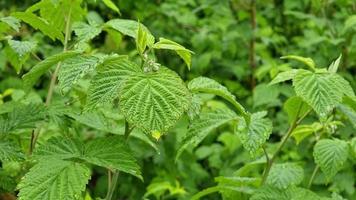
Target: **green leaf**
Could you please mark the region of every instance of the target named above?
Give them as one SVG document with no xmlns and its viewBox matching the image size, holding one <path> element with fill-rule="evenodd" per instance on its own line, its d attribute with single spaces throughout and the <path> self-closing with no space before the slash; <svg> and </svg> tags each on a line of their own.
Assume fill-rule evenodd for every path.
<svg viewBox="0 0 356 200">
<path fill-rule="evenodd" d="M 97 73 L 91 81 L 88 94 L 87 101 L 85 109 L 90 110 L 94 109 L 97 105 L 101 104 L 110 103 L 119 95 L 120 88 L 121 88 L 124 81 L 130 76 L 140 72 L 142 70 L 136 64 L 130 61 L 125 57 L 121 56 L 117 56 L 113 55 L 115 56 L 110 56 L 104 60 L 101 64 L 97 66 Z"/>
<path fill-rule="evenodd" d="M 342 56 L 342 54 L 340 54 L 340 55 L 336 60 L 331 63 L 328 69 L 329 72 L 336 73 L 338 69 Z"/>
<path fill-rule="evenodd" d="M 251 200 L 331 200 L 328 198 L 324 198 L 319 196 L 313 192 L 307 189 L 292 186 L 286 189 L 281 189 L 267 185 L 260 188 L 254 193 L 250 199 Z"/>
<path fill-rule="evenodd" d="M 10 16 L 6 16 L 8 17 L 1 17 L 0 20 L 1 21 L 5 23 L 11 27 L 11 28 L 17 32 L 19 32 L 19 29 L 21 25 L 20 24 L 20 20 L 17 19 L 17 18 Z"/>
<path fill-rule="evenodd" d="M 272 123 L 269 119 L 264 117 L 268 114 L 266 113 L 268 112 L 265 111 L 261 112 L 253 113 L 249 122 L 246 122 L 246 120 L 241 120 L 238 124 L 238 129 L 237 131 L 240 137 L 242 143 L 244 147 L 251 155 L 255 155 L 257 151 L 267 140 L 272 132 Z"/>
<path fill-rule="evenodd" d="M 0 134 L 3 133 L 10 133 L 20 129 L 35 128 L 37 123 L 43 120 L 45 117 L 46 112 L 42 104 L 31 104 L 27 105 L 19 104 L 16 109 L 15 109 L 6 115 L 8 116 L 0 116 Z"/>
<path fill-rule="evenodd" d="M 290 59 L 295 60 L 301 62 L 305 64 L 311 69 L 315 69 L 315 65 L 314 61 L 311 58 L 307 57 L 309 58 L 293 55 L 287 55 L 289 56 L 284 56 L 280 58 L 283 59 Z"/>
<path fill-rule="evenodd" d="M 40 76 L 41 76 L 45 73 L 53 66 L 59 62 L 63 61 L 64 60 L 75 56 L 79 54 L 79 52 L 75 51 L 69 51 L 61 53 L 49 57 L 35 65 L 30 71 L 23 76 L 24 83 L 27 88 L 29 88 L 33 86 L 36 82 Z"/>
<path fill-rule="evenodd" d="M 294 122 L 293 121 L 297 120 L 301 117 L 305 115 L 310 109 L 310 106 L 303 101 L 302 98 L 301 98 L 297 96 L 292 96 L 294 97 L 290 97 L 285 103 L 283 107 L 283 109 L 288 115 L 288 120 L 290 124 Z"/>
<path fill-rule="evenodd" d="M 37 148 L 34 154 L 34 157 L 41 162 L 41 161 L 51 159 L 51 158 L 64 160 L 65 159 L 73 159 L 73 158 L 85 161 L 92 164 L 103 167 L 113 170 L 117 170 L 131 174 L 141 179 L 142 179 L 140 168 L 137 163 L 131 151 L 120 136 L 110 136 L 112 137 L 98 138 L 94 139 L 85 144 L 78 139 L 74 139 L 58 137 L 50 139 L 47 143 Z"/>
<path fill-rule="evenodd" d="M 351 31 L 355 31 L 356 29 L 355 30 L 356 22 L 356 15 L 350 15 L 352 16 L 348 16 L 348 17 L 345 21 L 343 29 L 343 31 L 341 32 L 345 33 L 351 30 Z"/>
<path fill-rule="evenodd" d="M 356 128 L 356 113 L 353 109 L 348 106 L 341 104 L 339 104 L 338 107 L 341 112 L 346 116 L 354 128 L 355 130 Z"/>
<path fill-rule="evenodd" d="M 228 109 L 221 109 L 213 111 L 202 112 L 199 117 L 194 120 L 193 121 L 189 128 L 188 132 L 186 134 L 183 138 L 179 145 L 176 157 L 176 161 L 178 159 L 181 154 L 188 146 L 192 146 L 195 147 L 213 130 L 222 125 L 237 119 L 237 115 L 232 111 Z"/>
<path fill-rule="evenodd" d="M 188 85 L 189 90 L 196 93 L 199 92 L 207 93 L 212 94 L 219 96 L 223 98 L 232 104 L 236 108 L 237 108 L 240 113 L 244 115 L 248 114 L 247 113 L 241 104 L 239 104 L 236 100 L 235 96 L 228 91 L 226 87 L 223 86 L 219 83 L 212 79 L 204 77 L 199 77 L 190 81 Z"/>
<path fill-rule="evenodd" d="M 342 168 L 344 163 L 346 162 L 348 155 L 348 145 L 346 141 L 336 139 L 330 140 L 332 139 L 323 139 L 319 141 L 318 141 L 314 147 L 314 151 L 313 154 L 315 161 L 321 169 L 322 171 L 329 180 L 336 175 L 337 172 Z"/>
<path fill-rule="evenodd" d="M 284 163 L 282 164 L 274 164 L 271 169 L 270 173 L 267 179 L 267 184 L 273 185 L 273 186 L 281 189 L 285 189 L 290 186 L 293 185 L 297 185 L 302 182 L 304 174 L 303 168 L 293 163 Z"/>
<path fill-rule="evenodd" d="M 0 160 L 1 162 L 8 161 L 14 161 L 21 160 L 24 158 L 24 154 L 22 152 L 20 147 L 15 143 L 8 140 L 6 140 L 2 139 L 1 141 L 0 139 Z"/>
<path fill-rule="evenodd" d="M 295 128 L 291 134 L 294 139 L 295 139 L 297 144 L 298 144 L 305 138 L 314 133 L 316 133 L 322 129 L 323 128 L 321 124 L 317 122 L 314 122 L 316 123 L 305 125 L 299 125 Z"/>
<path fill-rule="evenodd" d="M 53 159 L 59 159 L 61 160 L 75 158 L 82 158 L 84 149 L 83 145 L 84 145 L 80 140 L 60 137 L 55 137 L 50 139 L 44 144 L 43 144 L 36 148 L 34 153 L 33 154 L 34 158 L 40 161 L 43 161 Z"/>
<path fill-rule="evenodd" d="M 351 87 L 347 81 L 337 74 L 333 73 L 315 73 L 308 71 L 304 70 L 300 70 L 297 74 L 293 81 L 293 85 L 296 92 L 298 96 L 302 98 L 305 102 L 309 104 L 320 117 L 326 117 L 329 112 L 338 104 L 341 103 L 344 94 L 354 96 L 353 91 Z"/>
<path fill-rule="evenodd" d="M 106 27 L 108 27 L 118 31 L 123 34 L 131 37 L 137 39 L 139 26 L 141 26 L 143 31 L 146 32 L 147 36 L 147 42 L 148 46 L 151 46 L 154 42 L 154 37 L 147 28 L 142 24 L 136 21 L 123 19 L 114 19 L 112 20 L 111 20 L 106 23 Z"/>
<path fill-rule="evenodd" d="M 65 92 L 72 88 L 73 85 L 77 83 L 78 79 L 79 80 L 87 74 L 94 70 L 98 63 L 99 63 L 100 59 L 95 56 L 91 56 L 79 55 L 65 60 L 61 65 L 61 66 L 60 70 L 58 74 L 59 86 L 62 91 Z"/>
<path fill-rule="evenodd" d="M 67 200 L 80 199 L 88 181 L 90 177 L 90 169 L 86 166 L 84 164 L 67 161 L 51 159 L 46 161 L 41 162 L 30 169 L 30 171 L 26 174 L 18 185 L 18 189 L 20 189 L 19 195 L 19 200 L 44 200 L 42 199 L 51 200 Z"/>
<path fill-rule="evenodd" d="M 79 41 L 81 42 L 85 42 L 89 41 L 101 33 L 102 30 L 101 27 L 96 26 L 87 24 L 88 23 L 80 22 L 75 22 L 72 27 L 76 36 L 77 36 Z"/>
<path fill-rule="evenodd" d="M 44 19 L 39 17 L 32 13 L 28 12 L 16 12 L 11 15 L 21 20 L 30 25 L 35 29 L 37 30 L 38 29 L 44 34 L 48 36 L 53 40 L 58 39 L 62 41 L 64 40 L 64 37 L 61 31 L 53 27 L 49 24 L 49 22 Z"/>
<path fill-rule="evenodd" d="M 105 5 L 116 12 L 121 15 L 119 8 L 110 0 L 102 0 Z"/>
<path fill-rule="evenodd" d="M 133 124 L 140 129 L 150 133 L 157 131 L 160 132 L 165 132 L 176 123 L 185 111 L 189 108 L 191 100 L 191 95 L 181 78 L 173 71 L 165 67 L 160 67 L 158 71 L 154 71 L 146 73 L 141 72 L 133 75 L 125 81 L 121 90 L 119 98 L 120 100 L 120 108 L 128 121 L 128 122 Z"/>
<path fill-rule="evenodd" d="M 278 74 L 277 75 L 269 84 L 270 85 L 276 84 L 281 82 L 285 82 L 285 81 L 293 79 L 295 77 L 299 70 L 297 69 L 290 69 L 292 70 L 285 71 Z"/>
<path fill-rule="evenodd" d="M 189 70 L 191 66 L 191 55 L 193 52 L 179 44 L 173 41 L 163 38 L 159 38 L 159 41 L 153 45 L 153 48 L 158 49 L 164 49 L 173 50 L 184 60 Z"/>
<path fill-rule="evenodd" d="M 84 155 L 83 159 L 90 163 L 107 168 L 114 170 L 117 170 L 131 174 L 141 179 L 142 179 L 140 168 L 137 163 L 132 153 L 129 148 L 125 143 L 125 142 L 122 138 L 117 136 L 112 137 L 98 138 L 94 140 L 88 142 L 85 146 Z"/>
<path fill-rule="evenodd" d="M 17 53 L 19 57 L 22 57 L 27 54 L 31 52 L 35 49 L 37 45 L 36 42 L 28 41 L 22 41 L 12 40 L 8 40 L 9 46 Z"/>
<path fill-rule="evenodd" d="M 138 51 L 140 55 L 144 55 L 143 54 L 146 48 L 147 44 L 148 41 L 146 40 L 148 39 L 147 32 L 143 29 L 141 24 L 139 24 L 138 30 L 138 34 L 136 38 L 136 46 Z"/>
</svg>

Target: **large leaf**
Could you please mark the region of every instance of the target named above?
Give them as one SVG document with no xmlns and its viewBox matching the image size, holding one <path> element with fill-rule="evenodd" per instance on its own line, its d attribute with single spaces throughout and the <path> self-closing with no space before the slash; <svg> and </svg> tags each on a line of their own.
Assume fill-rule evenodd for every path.
<svg viewBox="0 0 356 200">
<path fill-rule="evenodd" d="M 75 51 L 68 51 L 66 52 L 60 53 L 49 57 L 35 65 L 30 71 L 23 76 L 24 81 L 25 85 L 27 88 L 31 87 L 35 84 L 39 77 L 43 75 L 45 73 L 53 66 L 59 62 L 64 60 L 75 56 L 79 54 L 79 52 Z"/>
<path fill-rule="evenodd" d="M 15 143 L 8 140 L 6 140 L 2 139 L 1 141 L 0 139 L 0 161 L 13 161 L 20 160 L 24 158 L 24 155 L 21 150 L 19 146 Z"/>
<path fill-rule="evenodd" d="M 164 132 L 174 125 L 188 108 L 191 100 L 191 95 L 180 77 L 173 71 L 165 67 L 160 67 L 159 71 L 155 71 L 146 73 L 142 72 L 134 75 L 125 81 L 120 93 L 120 108 L 128 121 L 146 132 Z"/>
<path fill-rule="evenodd" d="M 70 58 L 64 61 L 61 65 L 61 67 L 58 75 L 59 85 L 59 86 L 63 92 L 65 92 L 69 90 L 77 81 L 90 72 L 94 70 L 96 66 L 99 62 L 99 58 L 98 58 L 94 56 L 90 56 L 78 55 L 78 56 Z"/>
<path fill-rule="evenodd" d="M 249 122 L 246 122 L 246 120 L 241 120 L 238 125 L 238 133 L 241 139 L 243 145 L 246 150 L 252 155 L 254 155 L 259 148 L 264 144 L 269 137 L 272 132 L 272 122 L 267 118 L 265 118 L 267 112 L 264 111 L 262 112 L 253 113 Z"/>
<path fill-rule="evenodd" d="M 188 85 L 189 90 L 193 92 L 200 92 L 214 94 L 223 98 L 235 106 L 238 110 L 240 112 L 243 114 L 246 113 L 245 109 L 237 102 L 235 96 L 228 91 L 226 87 L 223 86 L 219 83 L 212 79 L 204 77 L 199 77 L 190 81 Z"/>
<path fill-rule="evenodd" d="M 293 84 L 297 95 L 310 105 L 320 117 L 325 117 L 336 105 L 342 101 L 343 94 L 354 96 L 353 91 L 351 87 L 348 82 L 338 75 L 334 73 L 315 73 L 305 70 L 299 70 L 299 71 L 293 80 Z"/>
<path fill-rule="evenodd" d="M 267 184 L 269 184 L 281 189 L 285 189 L 290 186 L 293 185 L 298 185 L 303 179 L 304 174 L 303 169 L 303 168 L 295 164 L 291 163 L 285 163 L 281 164 L 274 164 L 271 169 L 270 173 L 267 179 Z"/>
<path fill-rule="evenodd" d="M 90 169 L 83 164 L 69 161 L 51 159 L 40 163 L 31 168 L 29 172 L 23 177 L 22 181 L 18 184 L 18 189 L 20 189 L 19 200 L 63 200 L 67 200 L 80 199 L 88 181 L 90 177 Z"/>
<path fill-rule="evenodd" d="M 133 175 L 138 177 L 142 179 L 140 168 L 130 150 L 123 139 L 119 137 L 107 137 L 103 138 L 99 138 L 88 142 L 85 146 L 83 159 L 90 163 L 100 166 L 108 168 L 113 170 L 117 170 L 125 172 Z"/>
<path fill-rule="evenodd" d="M 202 112 L 199 117 L 194 120 L 193 121 L 187 133 L 184 137 L 180 143 L 176 157 L 177 160 L 180 155 L 186 147 L 191 146 L 196 147 L 211 131 L 220 126 L 231 121 L 236 120 L 237 120 L 237 115 L 232 111 L 228 109 L 218 109 L 220 110 Z"/>
<path fill-rule="evenodd" d="M 97 66 L 97 74 L 93 78 L 90 85 L 89 90 L 87 101 L 86 109 L 90 110 L 96 107 L 97 105 L 112 102 L 114 98 L 118 97 L 120 87 L 122 87 L 123 82 L 130 76 L 137 73 L 141 71 L 139 67 L 134 63 L 130 61 L 125 57 L 121 56 L 110 56 L 101 64 Z"/>
<path fill-rule="evenodd" d="M 160 38 L 158 42 L 153 45 L 153 48 L 158 49 L 166 49 L 175 51 L 184 61 L 188 67 L 189 70 L 191 66 L 191 55 L 193 52 L 179 44 L 175 42 L 164 38 Z"/>
<path fill-rule="evenodd" d="M 35 29 L 39 29 L 42 33 L 48 36 L 53 40 L 58 39 L 62 41 L 64 40 L 64 37 L 62 33 L 59 29 L 56 28 L 51 26 L 49 22 L 42 18 L 37 16 L 34 14 L 30 12 L 16 12 L 11 15 L 25 22 L 30 25 Z"/>
<path fill-rule="evenodd" d="M 332 139 L 323 139 L 319 141 L 318 141 L 314 147 L 314 151 L 313 154 L 315 161 L 318 165 L 322 171 L 329 180 L 342 168 L 347 159 L 348 155 L 348 145 L 346 141 L 336 139 L 330 140 Z"/>
<path fill-rule="evenodd" d="M 142 179 L 140 168 L 137 163 L 136 160 L 122 138 L 118 136 L 111 136 L 113 137 L 97 138 L 92 140 L 85 144 L 77 139 L 72 139 L 59 137 L 50 139 L 47 143 L 37 148 L 34 154 L 34 157 L 41 162 L 41 161 L 46 160 L 53 158 L 58 159 L 71 159 L 73 158 L 85 161 L 92 164 L 114 170 L 117 170 L 131 174 L 138 177 L 138 178 Z"/>
</svg>

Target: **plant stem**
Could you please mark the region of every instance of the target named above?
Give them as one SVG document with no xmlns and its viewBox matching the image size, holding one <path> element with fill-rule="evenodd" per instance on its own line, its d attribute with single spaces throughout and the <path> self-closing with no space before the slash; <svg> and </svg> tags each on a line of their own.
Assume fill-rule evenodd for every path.
<svg viewBox="0 0 356 200">
<path fill-rule="evenodd" d="M 255 52 L 255 44 L 256 40 L 255 36 L 256 22 L 256 0 L 251 0 L 250 9 L 250 16 L 251 22 L 250 20 L 251 28 L 251 36 L 249 50 L 249 62 L 251 69 L 251 80 L 250 85 L 251 83 L 251 88 L 254 88 L 256 83 L 255 84 L 254 72 L 256 67 Z"/>
<path fill-rule="evenodd" d="M 109 176 L 108 183 L 108 190 L 107 195 L 105 199 L 106 200 L 111 200 L 117 185 L 119 175 L 119 171 L 115 171 L 113 172 L 109 170 L 108 171 L 108 178 Z"/>
<path fill-rule="evenodd" d="M 273 164 L 279 153 L 282 149 L 291 135 L 293 131 L 297 126 L 311 111 L 311 109 L 308 111 L 302 116 L 299 119 L 297 118 L 293 121 L 287 132 L 283 138 L 279 146 L 273 155 L 271 159 L 267 160 L 266 168 L 265 169 L 263 173 L 261 184 L 264 184 L 268 176 Z M 297 116 L 299 116 L 302 106 L 302 102 L 299 106 L 296 117 Z"/>
<path fill-rule="evenodd" d="M 53 74 L 52 75 L 49 87 L 46 98 L 45 105 L 46 106 L 48 106 L 50 103 L 52 99 L 57 79 L 57 77 L 60 67 L 61 63 L 60 61 L 57 65 L 55 70 Z M 63 45 L 63 52 L 67 51 L 68 42 L 70 37 L 70 25 L 71 17 L 72 7 L 70 7 L 66 21 L 65 33 L 65 37 Z M 32 136 L 31 135 L 30 152 L 29 150 L 30 155 L 31 155 L 34 149 L 38 139 L 41 129 L 41 127 L 34 129 Z"/>
<path fill-rule="evenodd" d="M 314 169 L 311 177 L 308 184 L 307 188 L 309 189 L 310 188 L 315 177 L 318 171 L 319 167 L 317 164 Z"/>
<path fill-rule="evenodd" d="M 107 194 L 105 200 L 111 200 L 116 188 L 118 180 L 119 175 L 119 171 L 118 170 L 112 171 L 109 168 L 108 173 L 108 189 Z M 129 123 L 125 120 L 125 125 L 124 136 L 126 140 L 127 140 L 129 136 L 133 129 L 129 127 Z"/>
</svg>

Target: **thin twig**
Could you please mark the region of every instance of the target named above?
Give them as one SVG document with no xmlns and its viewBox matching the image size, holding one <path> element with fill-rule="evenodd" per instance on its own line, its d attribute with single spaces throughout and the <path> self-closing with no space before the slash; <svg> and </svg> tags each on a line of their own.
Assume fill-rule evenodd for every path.
<svg viewBox="0 0 356 200">
<path fill-rule="evenodd" d="M 310 188 L 315 177 L 318 171 L 319 167 L 317 164 L 314 169 L 311 177 L 308 184 L 307 188 L 309 189 Z"/>
</svg>

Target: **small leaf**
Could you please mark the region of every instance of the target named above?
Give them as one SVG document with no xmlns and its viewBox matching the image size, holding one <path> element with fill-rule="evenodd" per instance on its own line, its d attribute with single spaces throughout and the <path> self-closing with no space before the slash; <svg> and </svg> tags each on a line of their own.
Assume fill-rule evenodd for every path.
<svg viewBox="0 0 356 200">
<path fill-rule="evenodd" d="M 295 164 L 291 163 L 285 163 L 281 164 L 274 164 L 271 169 L 270 173 L 267 179 L 267 184 L 269 184 L 280 189 L 285 189 L 292 185 L 297 185 L 302 182 L 304 174 L 303 168 Z"/>
<path fill-rule="evenodd" d="M 37 45 L 35 42 L 28 41 L 24 41 L 8 40 L 9 45 L 19 56 L 20 57 L 24 56 L 25 54 L 29 53 L 35 49 Z"/>
<path fill-rule="evenodd" d="M 315 122 L 315 123 L 307 125 L 299 125 L 295 128 L 291 134 L 294 138 L 295 139 L 297 144 L 298 144 L 305 138 L 314 133 L 316 133 L 322 129 L 322 125 L 319 123 Z"/>
<path fill-rule="evenodd" d="M 34 166 L 30 170 L 23 178 L 17 187 L 20 191 L 18 195 L 20 200 L 44 200 L 42 199 L 51 200 L 67 200 L 80 199 L 88 181 L 90 177 L 90 169 L 83 164 L 69 161 L 51 159 L 39 163 Z"/>
<path fill-rule="evenodd" d="M 79 52 L 75 51 L 69 51 L 61 53 L 49 57 L 35 65 L 30 71 L 23 76 L 24 83 L 27 89 L 28 88 L 32 87 L 35 84 L 39 77 L 43 75 L 45 73 L 53 66 L 59 62 L 63 61 L 64 60 L 75 56 L 79 54 Z"/>
<path fill-rule="evenodd" d="M 158 49 L 164 49 L 173 50 L 184 60 L 189 70 L 191 66 L 191 55 L 193 52 L 179 44 L 175 42 L 164 38 L 160 38 L 158 42 L 153 45 L 153 48 Z"/>
<path fill-rule="evenodd" d="M 267 118 L 265 118 L 267 112 L 264 111 L 262 112 L 253 113 L 249 122 L 244 121 L 246 120 L 241 120 L 238 125 L 238 133 L 241 139 L 242 143 L 244 147 L 251 155 L 255 155 L 257 151 L 266 141 L 269 137 L 272 132 L 272 122 Z"/>
<path fill-rule="evenodd" d="M 143 29 L 141 24 L 139 24 L 138 30 L 138 34 L 136 38 L 136 46 L 138 51 L 140 55 L 144 55 L 143 54 L 146 48 L 147 44 L 147 32 L 143 31 L 145 30 Z"/>
<path fill-rule="evenodd" d="M 336 60 L 331 63 L 328 69 L 329 72 L 336 73 L 338 69 L 342 56 L 342 54 L 340 54 L 340 55 Z"/>
<path fill-rule="evenodd" d="M 127 35 L 133 38 L 137 39 L 139 26 L 141 26 L 142 30 L 147 33 L 147 45 L 149 46 L 153 45 L 154 41 L 154 37 L 147 28 L 142 24 L 136 21 L 123 19 L 115 19 L 108 21 L 105 26 L 113 29 L 116 30 L 125 35 Z"/>
<path fill-rule="evenodd" d="M 101 27 L 96 26 L 87 24 L 83 22 L 77 22 L 72 25 L 72 29 L 73 28 L 75 34 L 80 42 L 85 42 L 89 41 L 101 33 L 102 30 Z"/>
<path fill-rule="evenodd" d="M 214 111 L 202 112 L 199 117 L 194 120 L 193 121 L 189 128 L 188 132 L 186 134 L 183 138 L 179 145 L 176 157 L 176 161 L 177 160 L 183 151 L 185 149 L 189 146 L 195 147 L 214 129 L 226 123 L 230 122 L 234 120 L 237 120 L 237 115 L 232 111 L 228 109 L 221 109 Z"/>
<path fill-rule="evenodd" d="M 348 155 L 348 145 L 346 141 L 336 139 L 330 140 L 332 139 L 321 139 L 323 140 L 318 141 L 314 147 L 314 151 L 313 154 L 315 161 L 321 169 L 327 178 L 329 180 L 336 175 L 336 174 L 343 166 L 347 159 Z"/>
<path fill-rule="evenodd" d="M 298 61 L 303 63 L 307 65 L 309 68 L 314 69 L 315 69 L 315 65 L 314 61 L 310 58 L 300 57 L 302 56 L 291 55 L 287 55 L 289 56 L 284 56 L 280 58 L 283 59 L 290 59 Z"/>
<path fill-rule="evenodd" d="M 19 32 L 19 29 L 21 25 L 20 24 L 20 20 L 19 20 L 16 18 L 12 16 L 9 16 L 5 17 L 1 17 L 0 20 L 1 21 L 5 23 L 11 27 L 11 28 L 17 32 Z"/>
<path fill-rule="evenodd" d="M 160 67 L 158 71 L 156 71 L 145 73 L 143 72 L 132 75 L 124 82 L 119 95 L 120 103 L 120 108 L 128 121 L 147 133 L 154 131 L 165 132 L 177 122 L 182 115 L 189 107 L 191 100 L 191 95 L 180 77 L 173 71 L 165 67 Z"/>
<path fill-rule="evenodd" d="M 297 96 L 292 96 L 294 97 L 290 97 L 285 103 L 283 107 L 283 109 L 288 115 L 288 120 L 290 124 L 294 122 L 293 121 L 297 120 L 301 117 L 305 115 L 310 109 L 310 106 L 303 101 L 302 98 L 301 98 Z"/>
<path fill-rule="evenodd" d="M 290 80 L 294 78 L 298 72 L 298 69 L 290 69 L 292 70 L 285 71 L 278 74 L 277 75 L 269 84 L 270 85 L 276 84 L 282 82 L 286 82 L 284 81 Z"/>
<path fill-rule="evenodd" d="M 119 14 L 121 15 L 119 8 L 110 0 L 102 0 L 106 6 L 115 11 Z"/>
<path fill-rule="evenodd" d="M 226 87 L 223 86 L 219 83 L 212 79 L 204 77 L 199 77 L 190 81 L 188 85 L 189 90 L 193 92 L 200 92 L 212 94 L 219 96 L 223 98 L 232 104 L 236 108 L 237 108 L 240 113 L 244 115 L 248 114 L 247 113 L 241 104 L 239 104 L 236 100 L 235 96 L 228 91 Z"/>
<path fill-rule="evenodd" d="M 60 71 L 59 71 L 58 75 L 59 85 L 60 89 L 64 92 L 67 92 L 73 85 L 77 83 L 77 81 L 87 74 L 94 70 L 98 63 L 99 63 L 100 59 L 95 56 L 89 56 L 79 55 L 65 60 L 61 65 Z"/>
</svg>

